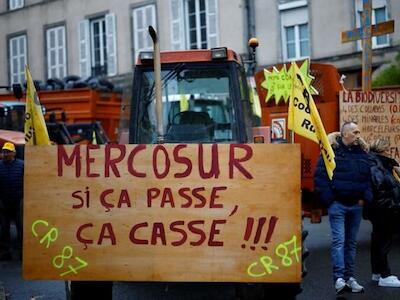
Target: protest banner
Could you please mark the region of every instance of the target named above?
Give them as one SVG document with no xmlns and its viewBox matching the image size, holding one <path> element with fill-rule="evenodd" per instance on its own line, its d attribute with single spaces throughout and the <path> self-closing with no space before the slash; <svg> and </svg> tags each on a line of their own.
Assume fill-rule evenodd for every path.
<svg viewBox="0 0 400 300">
<path fill-rule="evenodd" d="M 383 138 L 389 140 L 390 146 L 391 157 L 398 160 L 400 159 L 400 89 L 379 89 L 370 92 L 354 91 L 340 92 L 340 123 L 342 124 L 347 121 L 353 121 L 357 123 L 361 131 L 362 136 L 369 144 L 379 138 Z"/>
<path fill-rule="evenodd" d="M 264 144 L 154 145 L 110 145 L 27 146 L 25 152 L 24 228 L 23 271 L 25 279 L 145 281 L 262 282 L 299 282 L 301 278 L 301 245 L 300 146 L 293 144 L 268 145 Z"/>
</svg>

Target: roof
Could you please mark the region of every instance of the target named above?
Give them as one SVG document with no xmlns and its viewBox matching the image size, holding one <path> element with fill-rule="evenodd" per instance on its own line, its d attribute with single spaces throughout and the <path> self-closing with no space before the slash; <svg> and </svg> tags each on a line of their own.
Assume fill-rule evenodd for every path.
<svg viewBox="0 0 400 300">
<path fill-rule="evenodd" d="M 0 107 L 6 107 L 21 106 L 25 106 L 25 102 L 17 101 L 1 101 L 0 103 Z"/>
<path fill-rule="evenodd" d="M 211 53 L 211 49 L 196 49 L 194 50 L 189 50 L 167 51 L 162 51 L 160 54 L 161 62 L 162 64 L 171 63 L 200 62 L 204 62 L 219 61 L 217 60 L 212 60 Z M 241 64 L 241 59 L 232 49 L 227 49 L 227 53 L 228 55 L 226 59 L 220 61 L 233 61 Z M 144 63 L 138 57 L 137 65 L 148 65 Z"/>
<path fill-rule="evenodd" d="M 7 130 L 0 129 L 0 143 L 11 142 L 15 144 L 16 145 L 21 145 L 25 144 L 25 135 L 23 132 Z"/>
</svg>

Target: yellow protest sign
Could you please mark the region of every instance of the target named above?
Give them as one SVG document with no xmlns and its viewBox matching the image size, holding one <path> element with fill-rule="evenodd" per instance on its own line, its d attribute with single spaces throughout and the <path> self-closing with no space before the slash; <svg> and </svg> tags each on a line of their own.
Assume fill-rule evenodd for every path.
<svg viewBox="0 0 400 300">
<path fill-rule="evenodd" d="M 292 91 L 293 73 L 293 65 L 290 66 L 288 71 L 285 64 L 279 71 L 275 66 L 271 72 L 265 69 L 264 72 L 265 77 L 265 81 L 260 85 L 268 91 L 265 101 L 267 103 L 273 96 L 275 99 L 275 103 L 278 104 L 283 99 L 286 103 L 289 99 Z M 310 75 L 309 70 L 310 63 L 309 60 L 305 60 L 302 64 L 299 70 L 302 74 L 305 81 L 310 90 L 312 95 L 317 95 L 318 93 L 316 89 L 310 85 L 314 77 Z"/>
</svg>

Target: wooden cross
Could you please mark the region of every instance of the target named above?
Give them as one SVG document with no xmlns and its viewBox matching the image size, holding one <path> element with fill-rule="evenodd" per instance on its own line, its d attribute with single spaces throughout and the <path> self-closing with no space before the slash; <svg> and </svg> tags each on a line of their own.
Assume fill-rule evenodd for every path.
<svg viewBox="0 0 400 300">
<path fill-rule="evenodd" d="M 376 24 L 371 26 L 372 10 L 372 0 L 363 0 L 362 26 L 358 28 L 348 31 L 342 32 L 342 43 L 354 41 L 361 39 L 362 41 L 362 88 L 363 92 L 371 90 L 371 80 L 372 58 L 372 46 L 371 40 L 372 36 L 376 36 L 390 33 L 394 32 L 394 20 L 389 21 Z"/>
</svg>

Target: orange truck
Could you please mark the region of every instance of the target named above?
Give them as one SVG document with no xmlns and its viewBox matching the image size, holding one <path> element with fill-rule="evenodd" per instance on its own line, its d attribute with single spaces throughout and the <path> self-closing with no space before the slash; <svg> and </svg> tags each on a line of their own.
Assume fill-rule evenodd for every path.
<svg viewBox="0 0 400 300">
<path fill-rule="evenodd" d="M 104 92 L 89 88 L 76 88 L 78 89 L 62 90 L 39 91 L 38 94 L 42 105 L 46 111 L 45 117 L 46 121 L 55 122 L 62 121 L 67 124 L 100 122 L 111 142 L 117 141 L 121 106 L 121 93 L 117 92 Z M 10 93 L 6 94 L 0 94 L 0 102 L 15 102 L 17 100 L 13 94 Z M 22 101 L 25 101 L 25 97 L 22 97 Z"/>
<path fill-rule="evenodd" d="M 333 65 L 316 63 L 311 63 L 310 68 L 310 74 L 315 78 L 311 85 L 318 91 L 318 95 L 313 96 L 326 132 L 329 133 L 339 130 L 339 93 L 343 88 L 340 82 L 340 78 L 337 70 Z M 306 216 L 312 216 L 312 220 L 318 222 L 321 211 L 314 194 L 313 176 L 316 166 L 320 151 L 319 146 L 315 143 L 299 135 L 294 135 L 294 142 L 301 144 L 301 165 L 302 187 L 302 200 L 303 210 Z M 282 101 L 277 106 L 273 98 L 267 102 L 263 100 L 267 98 L 268 91 L 261 86 L 265 79 L 264 71 L 260 71 L 255 74 L 256 86 L 262 109 L 262 125 L 271 127 L 272 139 L 289 139 L 289 133 L 287 126 L 288 105 Z M 282 65 L 276 67 L 279 69 L 283 67 Z M 287 64 L 287 69 L 291 66 Z"/>
</svg>

